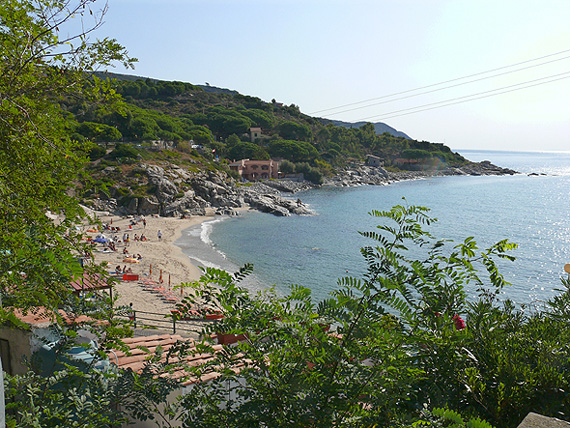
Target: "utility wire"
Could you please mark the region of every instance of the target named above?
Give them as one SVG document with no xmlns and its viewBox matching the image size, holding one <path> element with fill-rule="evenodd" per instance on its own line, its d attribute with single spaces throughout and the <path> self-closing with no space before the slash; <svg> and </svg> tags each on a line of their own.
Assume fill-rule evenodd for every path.
<svg viewBox="0 0 570 428">
<path fill-rule="evenodd" d="M 359 121 L 365 121 L 370 119 L 383 120 L 407 115 L 448 106 L 499 95 L 546 84 L 565 79 L 570 78 L 570 71 L 550 76 L 500 88 L 492 90 L 446 100 L 405 109 L 398 110 L 377 115 L 358 120 Z M 553 79 L 545 82 L 533 83 L 546 79 Z M 520 88 L 514 88 L 522 85 L 528 85 Z"/>
<path fill-rule="evenodd" d="M 506 69 L 529 63 L 565 53 L 570 52 L 570 49 L 565 50 L 517 63 L 485 71 L 464 76 L 417 88 L 387 95 L 351 103 L 316 111 L 309 113 L 311 115 L 347 107 L 373 101 L 392 97 L 430 88 L 465 79 Z"/>
<path fill-rule="evenodd" d="M 542 63 L 520 68 L 516 70 L 499 73 L 489 76 L 467 81 L 467 82 L 458 83 L 440 88 L 401 97 L 383 101 L 380 102 L 352 108 L 332 113 L 327 114 L 327 116 L 331 116 L 339 114 L 363 109 L 375 106 L 403 100 L 448 89 L 484 80 L 509 74 L 516 72 L 525 70 L 536 67 L 570 58 L 570 55 L 559 59 L 552 60 Z"/>
</svg>

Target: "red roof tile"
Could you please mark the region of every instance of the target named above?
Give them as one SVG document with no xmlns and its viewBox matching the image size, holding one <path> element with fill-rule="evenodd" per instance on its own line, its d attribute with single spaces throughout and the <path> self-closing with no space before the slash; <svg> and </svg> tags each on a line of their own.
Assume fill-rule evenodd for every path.
<svg viewBox="0 0 570 428">
<path fill-rule="evenodd" d="M 146 360 L 156 353 L 158 347 L 162 348 L 163 354 L 160 361 L 165 363 L 166 359 L 166 352 L 179 341 L 184 341 L 189 343 L 191 347 L 190 351 L 195 350 L 182 358 L 175 356 L 170 358 L 169 362 L 175 364 L 180 362 L 181 366 L 169 372 L 159 374 L 162 376 L 181 380 L 184 386 L 200 381 L 206 381 L 218 377 L 220 374 L 213 370 L 205 375 L 200 379 L 195 378 L 184 369 L 187 367 L 198 367 L 212 360 L 215 355 L 208 353 L 197 353 L 195 347 L 195 341 L 191 339 L 185 339 L 178 335 L 165 334 L 161 335 L 143 336 L 122 339 L 129 349 L 128 354 L 120 350 L 108 353 L 109 361 L 115 364 L 120 368 L 125 369 L 129 369 L 140 373 L 146 365 Z M 218 352 L 223 349 L 223 345 L 212 345 L 214 352 Z M 238 363 L 238 372 L 243 363 Z"/>
<path fill-rule="evenodd" d="M 54 322 L 55 314 L 44 307 L 36 307 L 25 312 L 21 309 L 15 309 L 14 312 L 15 316 L 23 322 L 31 326 L 41 327 L 45 324 L 45 328 Z M 77 316 L 73 314 L 69 314 L 59 309 L 59 314 L 67 324 L 78 324 L 95 321 L 94 319 L 84 315 Z"/>
</svg>

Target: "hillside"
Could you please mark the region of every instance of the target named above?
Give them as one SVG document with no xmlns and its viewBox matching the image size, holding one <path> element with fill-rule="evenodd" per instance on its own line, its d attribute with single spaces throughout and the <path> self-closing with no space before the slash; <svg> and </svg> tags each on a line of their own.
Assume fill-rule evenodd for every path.
<svg viewBox="0 0 570 428">
<path fill-rule="evenodd" d="M 280 191 L 296 191 L 299 187 L 275 186 L 239 186 L 240 175 L 228 167 L 232 161 L 242 159 L 260 160 L 281 159 L 280 170 L 284 173 L 302 173 L 305 179 L 312 181 L 300 187 L 329 184 L 343 186 L 390 183 L 394 181 L 438 174 L 496 174 L 513 173 L 487 165 L 471 163 L 444 145 L 409 139 L 405 135 L 377 134 L 377 124 L 366 123 L 358 127 L 339 126 L 302 114 L 296 105 L 285 106 L 274 100 L 270 103 L 226 89 L 196 86 L 191 84 L 111 75 L 114 79 L 110 86 L 122 96 L 122 101 L 112 107 L 90 104 L 88 100 L 66 99 L 59 102 L 70 115 L 69 126 L 73 139 L 91 144 L 89 154 L 91 161 L 84 181 L 77 184 L 76 193 L 84 202 L 97 208 L 128 214 L 153 214 L 170 215 L 203 214 L 207 208 L 228 212 L 247 203 L 262 210 L 281 215 L 300 212 L 300 208 L 275 196 Z M 365 166 L 369 155 L 375 156 L 375 166 Z"/>
<path fill-rule="evenodd" d="M 320 119 L 303 114 L 295 104 L 287 106 L 276 101 L 268 102 L 227 89 L 114 74 L 98 76 L 113 78 L 115 90 L 123 96 L 125 102 L 123 112 L 109 112 L 96 108 L 87 108 L 85 103 L 69 103 L 66 107 L 77 119 L 77 138 L 86 138 L 96 141 L 139 142 L 153 140 L 163 140 L 177 143 L 193 140 L 195 144 L 206 146 L 222 159 L 268 159 L 272 157 L 280 157 L 296 163 L 305 162 L 318 169 L 324 174 L 333 174 L 335 167 L 345 165 L 347 161 L 365 160 L 367 155 L 374 155 L 383 159 L 385 165 L 401 168 L 404 163 L 394 164 L 395 159 L 411 159 L 427 165 L 437 160 L 451 166 L 462 165 L 467 161 L 444 145 L 410 139 L 407 135 L 385 125 L 364 123 L 350 124 Z M 252 127 L 262 128 L 260 134 L 253 142 L 249 132 Z"/>
</svg>

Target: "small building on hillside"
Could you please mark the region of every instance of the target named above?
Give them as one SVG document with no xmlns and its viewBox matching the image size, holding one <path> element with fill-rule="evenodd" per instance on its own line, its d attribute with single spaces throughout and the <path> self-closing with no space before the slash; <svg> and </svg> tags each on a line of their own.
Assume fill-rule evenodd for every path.
<svg viewBox="0 0 570 428">
<path fill-rule="evenodd" d="M 383 166 L 384 162 L 380 157 L 372 155 L 367 155 L 367 158 L 366 165 L 375 167 L 379 167 Z"/>
<path fill-rule="evenodd" d="M 240 176 L 242 178 L 249 181 L 265 180 L 270 179 L 279 179 L 279 162 L 274 160 L 256 160 L 242 159 L 230 164 L 230 169 L 237 172 Z"/>
<path fill-rule="evenodd" d="M 258 139 L 262 137 L 262 129 L 259 127 L 251 127 L 250 130 L 250 138 L 251 142 L 255 142 Z"/>
</svg>

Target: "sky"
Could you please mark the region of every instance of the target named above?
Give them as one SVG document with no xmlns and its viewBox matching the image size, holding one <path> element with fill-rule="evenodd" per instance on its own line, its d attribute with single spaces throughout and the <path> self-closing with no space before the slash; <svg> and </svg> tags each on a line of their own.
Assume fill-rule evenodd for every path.
<svg viewBox="0 0 570 428">
<path fill-rule="evenodd" d="M 268 101 L 274 99 L 287 105 L 294 104 L 307 114 L 352 122 L 360 121 L 383 122 L 415 139 L 443 143 L 454 149 L 538 151 L 570 151 L 570 0 L 271 0 L 109 0 L 104 26 L 94 35 L 114 38 L 139 60 L 134 70 L 114 69 L 110 71 L 168 80 L 175 80 L 227 88 Z"/>
</svg>

